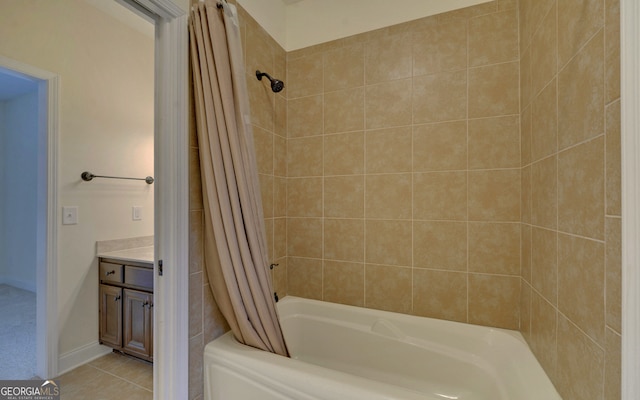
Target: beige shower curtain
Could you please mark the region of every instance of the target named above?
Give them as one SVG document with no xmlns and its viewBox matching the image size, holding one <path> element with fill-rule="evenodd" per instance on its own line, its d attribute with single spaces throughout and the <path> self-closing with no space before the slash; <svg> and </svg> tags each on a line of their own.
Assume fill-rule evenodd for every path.
<svg viewBox="0 0 640 400">
<path fill-rule="evenodd" d="M 277 315 L 269 273 L 265 230 L 252 135 L 249 119 L 249 107 L 237 14 L 234 5 L 214 2 L 193 6 L 189 26 L 195 102 L 205 216 L 205 263 L 214 298 L 239 341 L 248 345 L 285 356 L 288 354 Z"/>
</svg>

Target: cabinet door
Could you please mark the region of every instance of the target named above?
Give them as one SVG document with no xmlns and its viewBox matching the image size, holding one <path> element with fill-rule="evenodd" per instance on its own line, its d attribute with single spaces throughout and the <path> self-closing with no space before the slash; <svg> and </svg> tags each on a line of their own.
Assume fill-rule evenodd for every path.
<svg viewBox="0 0 640 400">
<path fill-rule="evenodd" d="M 100 324 L 99 328 L 100 334 L 100 342 L 109 346 L 119 348 L 122 346 L 122 288 L 100 284 L 100 299 L 99 316 Z"/>
<path fill-rule="evenodd" d="M 123 350 L 127 353 L 148 359 L 152 356 L 152 320 L 151 316 L 153 311 L 152 306 L 153 298 L 153 294 L 129 289 L 124 289 L 124 327 Z"/>
</svg>

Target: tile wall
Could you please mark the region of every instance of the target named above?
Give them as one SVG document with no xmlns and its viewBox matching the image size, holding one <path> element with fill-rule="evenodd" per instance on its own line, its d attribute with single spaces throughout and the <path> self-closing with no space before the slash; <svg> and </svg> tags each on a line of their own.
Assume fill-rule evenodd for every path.
<svg viewBox="0 0 640 400">
<path fill-rule="evenodd" d="M 616 400 L 620 398 L 621 267 L 620 150 L 620 83 L 619 0 L 520 0 L 519 17 L 521 63 L 522 199 L 522 264 L 521 329 L 532 349 L 565 400 L 580 399 Z"/>
<path fill-rule="evenodd" d="M 271 260 L 279 265 L 273 272 L 274 288 L 281 297 L 288 294 L 335 302 L 486 325 L 520 329 L 564 399 L 620 399 L 620 197 L 619 0 L 519 0 L 501 0 L 287 53 L 240 7 L 240 13 L 256 147 Z M 202 347 L 227 328 L 212 299 L 202 261 L 202 206 L 196 137 L 191 137 L 190 331 L 190 399 L 202 399 Z M 254 77 L 257 68 L 285 81 L 286 90 L 276 95 Z"/>
<path fill-rule="evenodd" d="M 385 310 L 514 329 L 519 329 L 520 286 L 521 178 L 519 112 L 519 74 L 518 15 L 515 1 L 494 1 L 465 9 L 430 17 L 288 53 L 287 58 L 287 174 L 288 182 L 286 206 L 288 294 Z"/>
</svg>

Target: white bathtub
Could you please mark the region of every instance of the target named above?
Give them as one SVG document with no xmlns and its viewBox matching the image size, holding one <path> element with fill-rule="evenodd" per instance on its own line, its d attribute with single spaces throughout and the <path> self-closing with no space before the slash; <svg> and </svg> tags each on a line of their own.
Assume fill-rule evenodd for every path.
<svg viewBox="0 0 640 400">
<path fill-rule="evenodd" d="M 412 399 L 433 400 L 562 400 L 518 332 L 333 304 L 287 296 L 277 304 L 291 359 L 265 352 L 240 344 L 228 333 L 208 344 L 204 356 L 205 400 L 309 400 L 314 399 L 337 400 L 359 399 L 366 400 Z"/>
</svg>

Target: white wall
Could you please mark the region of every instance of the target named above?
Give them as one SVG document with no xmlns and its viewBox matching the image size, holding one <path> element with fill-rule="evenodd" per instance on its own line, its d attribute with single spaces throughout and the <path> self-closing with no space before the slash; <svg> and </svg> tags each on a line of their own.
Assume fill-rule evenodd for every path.
<svg viewBox="0 0 640 400">
<path fill-rule="evenodd" d="M 0 3 L 0 54 L 26 64 L 60 74 L 59 205 L 79 206 L 79 225 L 59 225 L 59 254 L 58 293 L 60 336 L 59 349 L 61 357 L 92 345 L 98 340 L 98 280 L 95 241 L 153 234 L 153 186 L 139 181 L 121 181 L 97 179 L 91 182 L 81 182 L 80 175 L 85 169 L 97 174 L 142 177 L 153 174 L 153 74 L 154 68 L 153 39 L 145 36 L 80 0 L 8 0 Z M 133 205 L 143 206 L 143 221 L 131 221 L 131 209 Z"/>
<path fill-rule="evenodd" d="M 38 119 L 36 118 L 38 107 L 38 96 L 34 86 L 33 91 L 3 102 L 4 115 L 1 132 L 3 139 L 3 154 L 0 163 L 4 174 L 0 183 L 2 202 L 0 209 L 3 250 L 0 274 L 0 280 L 10 285 L 35 292 L 36 284 L 36 243 L 37 221 L 36 217 L 38 166 Z"/>
<path fill-rule="evenodd" d="M 408 21 L 486 2 L 490 0 L 322 0 L 302 0 L 286 6 L 282 0 L 238 0 L 242 6 L 285 50 L 290 51 Z"/>
</svg>

